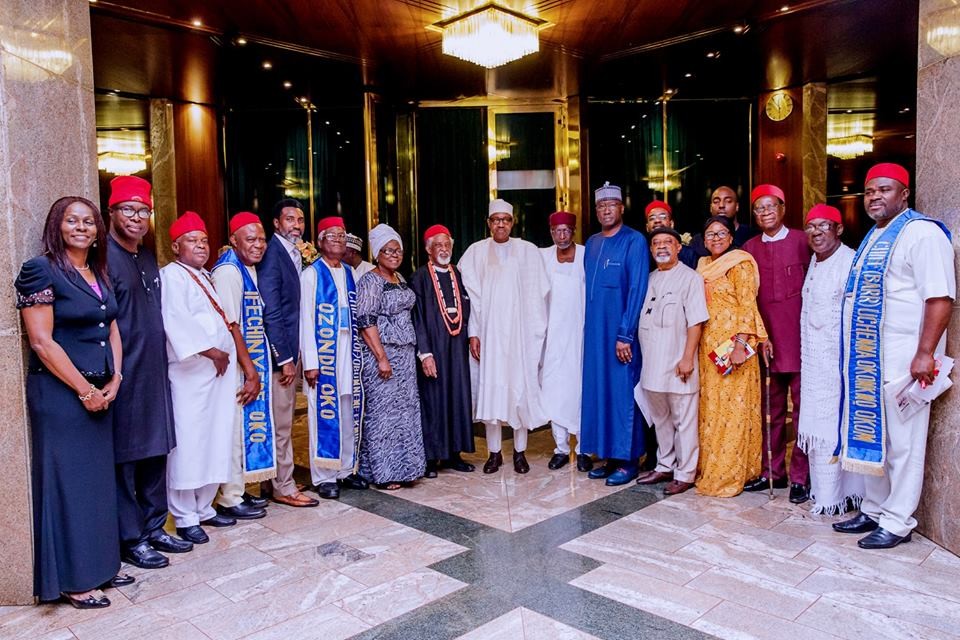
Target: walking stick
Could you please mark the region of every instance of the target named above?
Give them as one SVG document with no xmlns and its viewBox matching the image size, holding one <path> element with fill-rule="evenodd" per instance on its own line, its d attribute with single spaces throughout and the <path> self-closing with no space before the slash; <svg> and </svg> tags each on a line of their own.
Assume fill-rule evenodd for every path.
<svg viewBox="0 0 960 640">
<path fill-rule="evenodd" d="M 767 375 L 765 383 L 766 388 L 765 401 L 765 413 L 764 417 L 768 463 L 769 500 L 774 500 L 772 453 L 772 444 L 770 418 L 771 418 L 770 383 L 770 376 L 769 361 L 765 345 L 758 345 L 763 349 L 762 353 Z"/>
</svg>

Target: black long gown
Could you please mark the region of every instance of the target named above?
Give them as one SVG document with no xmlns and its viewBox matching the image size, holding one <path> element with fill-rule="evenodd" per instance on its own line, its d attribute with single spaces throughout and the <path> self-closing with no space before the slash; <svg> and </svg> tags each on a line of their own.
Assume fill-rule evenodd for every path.
<svg viewBox="0 0 960 640">
<path fill-rule="evenodd" d="M 98 587 L 112 578 L 120 568 L 114 460 L 112 410 L 90 413 L 85 409 L 74 391 L 46 369 L 34 352 L 30 353 L 26 389 L 28 409 L 31 421 L 35 576 L 35 593 L 42 601 L 56 600 L 62 592 L 81 592 Z M 109 339 L 110 325 L 118 313 L 114 294 L 103 282 L 99 282 L 102 298 L 74 271 L 64 272 L 42 255 L 25 262 L 16 281 L 18 309 L 37 304 L 52 304 L 54 316 L 53 338 L 88 381 L 101 388 L 113 375 L 114 366 Z"/>
<path fill-rule="evenodd" d="M 438 378 L 429 378 L 423 375 L 422 367 L 418 367 L 418 384 L 421 401 L 421 419 L 427 460 L 448 460 L 462 452 L 474 452 L 469 355 L 468 325 L 470 309 L 470 302 L 458 270 L 452 264 L 446 272 L 437 271 L 438 281 L 445 300 L 450 304 L 454 300 L 451 274 L 455 274 L 462 301 L 462 327 L 458 335 L 451 336 L 444 322 L 428 265 L 424 265 L 413 274 L 409 283 L 418 298 L 412 314 L 417 337 L 417 352 L 432 353 L 437 366 Z"/>
</svg>

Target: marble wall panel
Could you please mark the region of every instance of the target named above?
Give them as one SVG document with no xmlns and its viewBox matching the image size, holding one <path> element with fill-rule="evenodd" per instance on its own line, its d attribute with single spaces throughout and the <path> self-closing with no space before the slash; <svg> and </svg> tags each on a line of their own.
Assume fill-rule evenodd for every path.
<svg viewBox="0 0 960 640">
<path fill-rule="evenodd" d="M 155 214 L 153 221 L 156 243 L 156 255 L 161 266 L 171 262 L 174 257 L 168 241 L 166 231 L 178 216 L 176 186 L 176 166 L 173 115 L 173 105 L 169 100 L 150 99 L 150 144 L 152 156 L 152 194 Z"/>
<path fill-rule="evenodd" d="M 809 83 L 803 86 L 802 108 L 803 112 L 803 123 L 801 147 L 802 154 L 803 198 L 803 215 L 814 205 L 826 202 L 827 172 L 827 155 L 826 151 L 827 133 L 827 88 L 825 83 Z"/>
<path fill-rule="evenodd" d="M 24 382 L 24 339 L 16 310 L 13 283 L 22 262 L 39 252 L 43 223 L 51 203 L 63 195 L 80 195 L 98 202 L 92 59 L 88 2 L 84 0 L 5 0 L 0 15 L 0 355 L 0 411 L 4 417 L 0 446 L 0 467 L 5 473 L 5 490 L 0 493 L 0 537 L 4 542 L 4 553 L 0 555 L 0 605 L 32 602 L 32 543 L 30 507 L 28 427 L 25 411 Z"/>
<path fill-rule="evenodd" d="M 956 31 L 960 26 L 960 8 L 948 0 L 920 0 L 919 59 L 917 113 L 917 155 L 916 204 L 918 209 L 945 222 L 953 234 L 955 251 L 960 249 L 960 194 L 956 188 L 960 181 L 960 165 L 956 161 L 956 142 L 960 137 L 960 37 L 951 43 L 938 42 L 932 37 L 934 28 L 949 23 Z M 960 555 L 960 497 L 955 490 L 960 484 L 960 460 L 956 457 L 960 446 L 960 390 L 951 389 L 933 405 L 928 443 L 924 489 L 917 517 L 924 535 Z M 948 353 L 956 358 L 960 352 L 960 305 L 955 304 L 948 332 Z"/>
</svg>

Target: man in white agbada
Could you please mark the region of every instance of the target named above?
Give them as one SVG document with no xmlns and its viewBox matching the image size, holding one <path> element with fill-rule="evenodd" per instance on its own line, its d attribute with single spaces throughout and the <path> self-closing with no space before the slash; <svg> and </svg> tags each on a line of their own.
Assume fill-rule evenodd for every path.
<svg viewBox="0 0 960 640">
<path fill-rule="evenodd" d="M 220 484 L 231 479 L 231 463 L 235 434 L 235 410 L 238 379 L 235 341 L 220 310 L 222 306 L 209 274 L 203 267 L 210 254 L 205 224 L 196 213 L 187 212 L 171 225 L 170 235 L 176 260 L 161 269 L 162 314 L 167 341 L 168 367 L 177 440 L 177 447 L 169 454 L 167 470 L 168 505 L 179 536 L 196 544 L 207 543 L 209 539 L 200 525 L 231 526 L 237 522 L 234 518 L 218 514 L 211 505 Z"/>
<path fill-rule="evenodd" d="M 342 262 L 346 241 L 345 225 L 341 217 L 327 217 L 319 220 L 317 233 L 320 258 L 301 273 L 301 338 L 305 393 L 308 401 L 308 423 L 312 482 L 315 490 L 322 499 L 339 499 L 340 487 L 366 490 L 370 484 L 355 472 L 360 438 L 360 411 L 361 407 L 359 349 L 354 306 L 350 302 L 351 293 L 355 297 L 355 283 L 352 270 Z M 318 341 L 318 285 L 320 303 L 330 306 L 333 320 L 329 332 L 334 338 Z M 318 393 L 329 388 L 329 393 L 321 398 L 321 408 L 336 403 L 336 414 L 322 422 L 317 409 Z M 321 437 L 324 444 L 318 449 L 318 441 Z M 321 356 L 326 361 L 321 368 Z"/>
<path fill-rule="evenodd" d="M 859 508 L 864 491 L 863 476 L 845 471 L 834 457 L 839 421 L 841 382 L 839 369 L 840 355 L 841 309 L 846 283 L 855 252 L 840 240 L 843 229 L 841 213 L 837 208 L 818 203 L 807 213 L 805 229 L 813 255 L 802 290 L 801 331 L 801 397 L 813 400 L 800 404 L 797 444 L 809 455 L 812 506 L 811 513 L 833 515 Z"/>
<path fill-rule="evenodd" d="M 241 212 L 232 217 L 229 223 L 231 233 L 229 239 L 231 247 L 213 268 L 212 279 L 227 321 L 240 326 L 244 321 L 243 313 L 245 289 L 243 276 L 237 267 L 242 267 L 248 274 L 255 288 L 257 281 L 256 265 L 262 260 L 266 247 L 265 231 L 258 217 L 251 212 Z M 221 514 L 238 519 L 258 519 L 266 516 L 266 509 L 244 499 L 245 485 L 244 462 L 245 431 L 244 427 L 245 405 L 257 397 L 255 393 L 253 397 L 244 395 L 235 406 L 235 434 L 231 466 L 231 479 L 220 486 L 220 494 L 216 501 L 217 509 Z M 239 385 L 250 385 L 244 391 L 252 391 L 254 379 L 258 377 L 246 350 L 246 342 L 240 342 L 237 349 L 239 369 Z M 276 475 L 275 466 L 273 471 L 261 479 L 266 480 Z M 263 335 L 261 348 L 268 349 L 265 335 Z M 262 300 L 260 300 L 260 318 L 262 322 Z M 276 455 L 275 449 L 272 458 L 275 465 Z M 266 387 L 270 387 L 268 374 Z M 272 412 L 269 404 L 265 410 Z M 263 357 L 270 352 L 263 350 Z M 274 425 L 271 414 L 270 423 Z"/>
<path fill-rule="evenodd" d="M 363 240 L 358 236 L 351 233 L 347 233 L 346 238 L 346 248 L 342 260 L 353 269 L 355 280 L 357 280 L 365 274 L 375 268 L 373 264 L 363 259 L 362 249 L 363 245 Z"/>
<path fill-rule="evenodd" d="M 902 166 L 881 162 L 867 171 L 863 205 L 875 225 L 865 237 L 851 269 L 853 291 L 845 296 L 843 326 L 844 368 L 857 370 L 856 381 L 847 380 L 844 385 L 856 385 L 858 393 L 846 395 L 843 413 L 841 459 L 845 469 L 864 472 L 864 494 L 859 515 L 831 526 L 842 533 L 870 533 L 857 542 L 862 549 L 887 549 L 910 540 L 917 521 L 913 516 L 921 497 L 930 410 L 929 404 L 907 419 L 898 415 L 896 398 L 879 386 L 884 410 L 879 421 L 863 419 L 860 387 L 897 381 L 907 376 L 925 386 L 933 383 L 938 371 L 936 356 L 944 353 L 947 327 L 956 293 L 953 248 L 946 227 L 908 207 L 910 175 Z M 872 436 L 871 446 L 883 445 L 882 466 L 867 458 L 863 451 L 864 435 Z M 860 344 L 876 333 L 879 350 L 861 349 L 857 354 L 849 347 L 854 337 Z M 868 303 L 875 304 L 879 297 L 881 313 L 879 322 L 862 311 Z M 849 408 L 856 408 L 857 439 L 850 437 Z M 882 268 L 882 287 L 864 288 L 864 282 L 876 278 L 878 268 Z M 881 369 L 872 381 L 865 364 Z M 879 351 L 873 362 L 866 361 Z"/>
<path fill-rule="evenodd" d="M 540 371 L 541 405 L 550 421 L 556 447 L 548 465 L 549 470 L 558 470 L 570 461 L 570 435 L 576 436 L 577 469 L 582 472 L 590 471 L 590 456 L 581 453 L 579 440 L 584 317 L 585 309 L 585 277 L 583 265 L 584 247 L 572 241 L 576 223 L 576 215 L 558 210 L 549 216 L 550 233 L 555 245 L 540 250 L 550 285 L 548 300 L 548 322 L 543 356 Z"/>
<path fill-rule="evenodd" d="M 668 482 L 664 489 L 665 495 L 677 495 L 693 487 L 699 459 L 699 435 L 698 431 L 699 393 L 698 347 L 704 323 L 709 319 L 703 277 L 679 260 L 682 245 L 681 236 L 672 227 L 660 226 L 650 232 L 651 253 L 658 267 L 650 275 L 644 302 L 640 317 L 638 334 L 643 360 L 640 383 L 656 432 L 657 446 L 657 466 L 637 478 L 637 484 L 656 484 Z"/>
<path fill-rule="evenodd" d="M 541 407 L 538 371 L 546 331 L 547 315 L 546 300 L 549 284 L 539 251 L 532 243 L 509 236 L 514 222 L 512 205 L 498 198 L 489 204 L 487 224 L 492 236 L 468 246 L 458 265 L 472 305 L 468 328 L 470 347 L 474 410 L 474 419 L 485 424 L 489 457 L 484 466 L 484 473 L 495 473 L 502 464 L 501 426 L 510 425 L 514 432 L 514 468 L 517 473 L 526 473 L 530 470 L 524 454 L 529 430 L 545 424 L 548 420 Z"/>
</svg>

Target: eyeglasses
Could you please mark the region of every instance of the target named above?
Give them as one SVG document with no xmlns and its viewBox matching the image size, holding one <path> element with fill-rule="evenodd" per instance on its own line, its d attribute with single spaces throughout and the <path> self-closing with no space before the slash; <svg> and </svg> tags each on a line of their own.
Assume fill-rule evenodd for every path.
<svg viewBox="0 0 960 640">
<path fill-rule="evenodd" d="M 773 212 L 774 213 L 778 211 L 781 205 L 779 204 L 770 204 L 760 207 L 755 207 L 753 210 L 754 214 L 760 215 L 764 213 Z"/>
<path fill-rule="evenodd" d="M 708 232 L 704 233 L 704 239 L 707 240 L 721 239 L 721 240 L 731 236 L 729 232 L 724 230 L 713 232 Z"/>
<path fill-rule="evenodd" d="M 804 230 L 807 234 L 811 234 L 818 230 L 822 232 L 826 232 L 830 230 L 835 223 L 828 221 L 824 221 L 819 223 L 812 223 L 805 226 Z"/>
<path fill-rule="evenodd" d="M 323 238 L 327 240 L 338 241 L 345 241 L 347 236 L 346 237 L 346 233 L 328 233 L 324 234 Z"/>
<path fill-rule="evenodd" d="M 152 212 L 149 208 L 137 209 L 130 206 L 122 206 L 115 209 L 127 218 L 132 218 L 136 216 L 142 219 L 147 219 L 151 216 Z"/>
<path fill-rule="evenodd" d="M 510 217 L 493 217 L 489 218 L 490 223 L 494 225 L 504 225 L 512 223 L 513 219 L 511 215 Z"/>
<path fill-rule="evenodd" d="M 654 214 L 647 217 L 648 221 L 655 221 L 660 222 L 668 220 L 670 216 L 668 213 L 660 213 L 658 214 Z"/>
<path fill-rule="evenodd" d="M 403 250 L 401 246 L 397 248 L 383 248 L 379 252 L 385 256 L 391 257 L 396 256 L 403 256 Z"/>
</svg>

